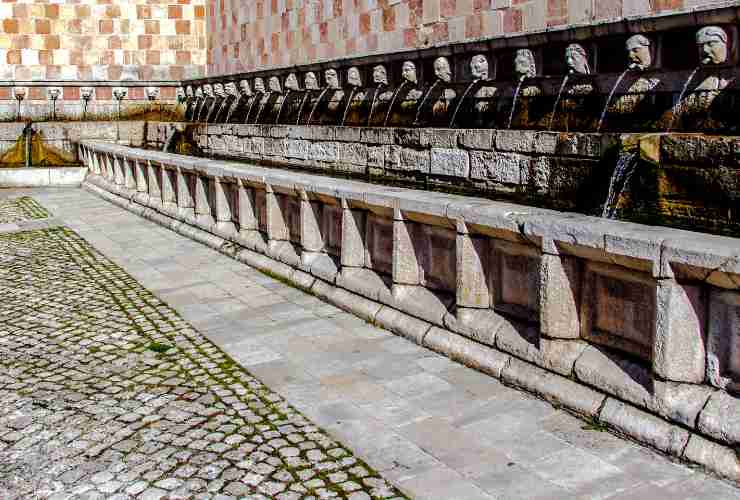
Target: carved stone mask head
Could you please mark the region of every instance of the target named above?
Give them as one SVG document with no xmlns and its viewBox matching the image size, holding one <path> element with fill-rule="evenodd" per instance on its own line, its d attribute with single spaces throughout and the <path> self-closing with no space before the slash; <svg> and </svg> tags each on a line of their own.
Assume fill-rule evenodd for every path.
<svg viewBox="0 0 740 500">
<path fill-rule="evenodd" d="M 314 72 L 308 72 L 305 76 L 305 88 L 308 90 L 317 90 L 319 89 L 318 82 L 316 76 Z"/>
<path fill-rule="evenodd" d="M 483 80 L 488 79 L 489 73 L 489 69 L 488 62 L 485 56 L 481 54 L 479 54 L 472 57 L 470 64 L 471 73 L 473 77 L 477 80 Z"/>
<path fill-rule="evenodd" d="M 416 67 L 414 63 L 410 61 L 403 62 L 402 71 L 402 76 L 403 80 L 413 83 L 416 83 L 417 81 Z"/>
<path fill-rule="evenodd" d="M 247 96 L 249 96 L 252 94 L 250 86 L 248 81 L 246 80 L 241 80 L 239 83 L 239 88 L 241 93 Z"/>
<path fill-rule="evenodd" d="M 350 67 L 347 73 L 347 83 L 352 86 L 358 87 L 362 86 L 362 81 L 359 69 L 356 67 Z"/>
<path fill-rule="evenodd" d="M 578 44 L 571 44 L 566 49 L 566 63 L 569 73 L 582 74 L 590 74 L 590 68 L 588 63 L 587 54 L 584 48 Z"/>
<path fill-rule="evenodd" d="M 340 86 L 337 72 L 333 69 L 329 69 L 325 71 L 324 76 L 327 87 L 331 89 L 338 89 Z"/>
<path fill-rule="evenodd" d="M 452 79 L 452 74 L 449 62 L 446 57 L 438 57 L 434 62 L 434 70 L 436 78 L 448 84 Z"/>
<path fill-rule="evenodd" d="M 629 38 L 626 43 L 626 49 L 628 53 L 629 65 L 629 69 L 643 70 L 649 68 L 652 64 L 652 56 L 650 48 L 651 44 L 650 40 L 645 35 L 637 34 Z"/>
<path fill-rule="evenodd" d="M 205 84 L 203 87 L 203 91 L 206 96 L 209 97 L 214 97 L 214 94 L 212 85 L 208 84 Z"/>
<path fill-rule="evenodd" d="M 282 92 L 281 85 L 279 79 L 275 76 L 274 76 L 269 79 L 268 84 L 269 90 L 272 92 L 278 92 L 278 93 Z"/>
<path fill-rule="evenodd" d="M 514 72 L 517 80 L 524 78 L 531 78 L 536 76 L 536 67 L 534 55 L 532 51 L 528 49 L 519 49 L 516 53 L 514 63 Z"/>
<path fill-rule="evenodd" d="M 213 88 L 215 96 L 224 97 L 225 95 L 224 87 L 221 83 L 216 83 Z"/>
<path fill-rule="evenodd" d="M 373 68 L 373 82 L 377 84 L 383 84 L 388 85 L 387 71 L 383 65 L 378 65 Z"/>
<path fill-rule="evenodd" d="M 254 79 L 254 90 L 259 93 L 263 93 L 265 92 L 265 88 L 264 81 L 262 78 L 258 77 Z"/>
<path fill-rule="evenodd" d="M 235 96 L 239 93 L 238 92 L 236 85 L 234 82 L 227 82 L 225 86 L 225 90 L 226 94 L 231 96 Z"/>
<path fill-rule="evenodd" d="M 187 86 L 185 89 L 185 94 L 187 97 L 191 97 L 194 95 L 192 86 Z"/>
<path fill-rule="evenodd" d="M 202 98 L 203 96 L 203 88 L 201 87 L 197 87 L 195 90 L 195 96 L 198 98 Z"/>
<path fill-rule="evenodd" d="M 297 77 L 295 73 L 290 73 L 287 77 L 285 83 L 285 88 L 292 91 L 296 91 L 299 90 L 299 85 Z"/>
<path fill-rule="evenodd" d="M 721 64 L 727 61 L 728 53 L 728 48 L 727 43 L 728 39 L 727 34 L 722 28 L 715 26 L 708 26 L 699 30 L 696 35 L 696 42 L 699 48 L 701 63 L 705 65 L 717 64 Z"/>
</svg>

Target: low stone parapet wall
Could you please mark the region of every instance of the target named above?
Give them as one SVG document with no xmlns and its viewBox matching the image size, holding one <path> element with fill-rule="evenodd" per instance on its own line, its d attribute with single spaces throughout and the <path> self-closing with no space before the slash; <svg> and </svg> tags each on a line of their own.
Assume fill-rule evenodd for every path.
<svg viewBox="0 0 740 500">
<path fill-rule="evenodd" d="M 515 386 L 521 387 L 666 453 L 696 463 L 732 480 L 740 480 L 740 466 L 735 449 L 740 440 L 740 400 L 735 396 L 740 380 L 740 244 L 736 239 L 613 221 L 463 196 L 390 187 L 248 165 L 147 151 L 94 141 L 82 141 L 79 154 L 90 170 L 85 186 L 113 202 L 289 282 L 381 326 Z"/>
</svg>

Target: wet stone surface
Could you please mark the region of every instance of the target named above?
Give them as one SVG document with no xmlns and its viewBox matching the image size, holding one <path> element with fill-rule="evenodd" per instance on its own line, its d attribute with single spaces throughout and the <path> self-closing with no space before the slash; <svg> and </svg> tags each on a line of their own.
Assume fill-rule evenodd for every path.
<svg viewBox="0 0 740 500">
<path fill-rule="evenodd" d="M 404 498 L 399 491 L 233 361 L 158 298 L 68 228 L 57 228 L 0 234 L 0 476 L 0 498 L 108 498 L 112 499 L 207 498 Z M 36 217 L 46 212 L 28 197 L 13 201 L 0 201 L 0 222 L 23 216 Z"/>
<path fill-rule="evenodd" d="M 9 224 L 28 220 L 43 219 L 49 217 L 47 210 L 30 197 L 24 196 L 5 199 L 0 198 L 0 224 Z"/>
</svg>

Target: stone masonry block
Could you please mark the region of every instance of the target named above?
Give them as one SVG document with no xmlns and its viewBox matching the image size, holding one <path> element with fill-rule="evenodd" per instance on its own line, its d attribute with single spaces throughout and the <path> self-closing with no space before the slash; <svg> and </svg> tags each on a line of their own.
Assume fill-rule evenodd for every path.
<svg viewBox="0 0 740 500">
<path fill-rule="evenodd" d="M 536 394 L 557 405 L 561 405 L 582 415 L 591 416 L 596 416 L 605 398 L 603 394 L 575 382 L 567 378 L 560 376 L 521 360 L 512 358 L 502 373 L 502 379 L 507 383 L 519 387 Z"/>
<path fill-rule="evenodd" d="M 603 152 L 602 143 L 602 134 L 572 133 L 561 133 L 558 142 L 556 149 L 556 154 L 567 156 L 579 156 L 595 158 L 600 158 Z"/>
<path fill-rule="evenodd" d="M 429 330 L 431 326 L 430 324 L 389 307 L 383 306 L 375 317 L 375 323 L 380 326 L 386 329 L 402 336 L 418 344 L 422 344 L 423 338 Z"/>
<path fill-rule="evenodd" d="M 540 326 L 542 334 L 548 337 L 572 339 L 580 337 L 580 308 L 581 286 L 581 265 L 577 258 L 564 255 L 553 255 L 545 254 L 541 256 L 540 269 Z"/>
<path fill-rule="evenodd" d="M 373 167 L 382 168 L 385 166 L 386 152 L 388 150 L 388 146 L 367 146 L 367 167 Z"/>
<path fill-rule="evenodd" d="M 413 239 L 414 235 L 415 223 L 402 220 L 393 220 L 393 257 L 392 261 L 393 269 L 393 280 L 394 284 L 412 285 L 418 285 L 421 279 L 419 262 L 417 258 Z"/>
<path fill-rule="evenodd" d="M 709 327 L 707 345 L 707 376 L 709 383 L 716 387 L 725 388 L 740 389 L 740 293 L 713 289 L 710 292 L 709 319 Z"/>
<path fill-rule="evenodd" d="M 368 161 L 368 149 L 366 145 L 358 143 L 338 143 L 338 163 L 341 164 L 365 167 Z"/>
<path fill-rule="evenodd" d="M 665 418 L 691 428 L 696 428 L 697 418 L 710 396 L 715 390 L 705 385 L 692 384 L 654 380 L 653 391 L 653 401 L 650 409 Z"/>
<path fill-rule="evenodd" d="M 311 150 L 311 142 L 307 140 L 295 139 L 287 139 L 285 143 L 286 155 L 288 158 L 292 158 L 304 160 L 309 158 Z"/>
<path fill-rule="evenodd" d="M 322 252 L 324 249 L 324 243 L 320 227 L 322 204 L 318 202 L 314 202 L 303 199 L 300 203 L 300 220 L 301 244 L 304 250 L 308 252 Z"/>
<path fill-rule="evenodd" d="M 532 146 L 533 152 L 539 154 L 552 155 L 556 154 L 559 137 L 559 132 L 540 131 L 535 136 Z"/>
<path fill-rule="evenodd" d="M 706 319 L 706 304 L 700 287 L 680 284 L 672 280 L 659 280 L 657 290 L 657 309 L 656 332 L 653 356 L 653 369 L 658 376 L 667 380 L 697 383 L 703 382 L 705 375 L 705 362 L 706 356 L 704 327 Z"/>
<path fill-rule="evenodd" d="M 493 130 L 479 129 L 470 129 L 461 132 L 459 136 L 459 145 L 466 149 L 481 150 L 492 150 L 495 136 L 494 137 L 495 132 Z"/>
<path fill-rule="evenodd" d="M 547 369 L 565 376 L 570 376 L 574 364 L 586 347 L 585 343 L 576 341 L 547 339 L 540 336 L 536 326 L 512 322 L 504 322 L 496 333 L 496 347 L 503 351 Z"/>
<path fill-rule="evenodd" d="M 337 127 L 335 133 L 335 137 L 337 141 L 346 142 L 353 142 L 357 143 L 361 141 L 361 133 L 363 129 L 359 127 L 348 127 Z"/>
<path fill-rule="evenodd" d="M 430 173 L 434 175 L 467 178 L 469 174 L 470 166 L 470 160 L 467 152 L 463 150 L 442 148 L 431 148 L 431 158 Z"/>
<path fill-rule="evenodd" d="M 405 171 L 415 171 L 425 173 L 430 173 L 430 151 L 426 150 L 420 150 L 407 148 L 399 146 L 391 146 L 388 155 L 386 155 L 386 167 L 390 169 Z"/>
<path fill-rule="evenodd" d="M 420 146 L 424 148 L 441 148 L 452 149 L 457 148 L 459 131 L 452 129 L 441 129 L 431 128 L 429 129 L 421 129 L 420 134 Z"/>
<path fill-rule="evenodd" d="M 364 211 L 350 209 L 345 205 L 342 210 L 341 258 L 342 267 L 363 267 L 365 258 L 365 244 L 364 240 L 366 215 Z"/>
<path fill-rule="evenodd" d="M 740 481 L 740 462 L 734 449 L 726 447 L 701 437 L 693 433 L 691 436 L 683 454 L 684 458 L 702 465 L 726 478 L 736 481 Z"/>
<path fill-rule="evenodd" d="M 723 391 L 717 391 L 710 397 L 708 402 L 699 417 L 698 427 L 701 432 L 722 442 L 735 446 L 740 444 L 740 399 Z"/>
<path fill-rule="evenodd" d="M 368 144 L 390 145 L 394 143 L 394 130 L 391 128 L 361 128 L 361 142 Z"/>
<path fill-rule="evenodd" d="M 311 146 L 309 155 L 307 159 L 331 163 L 336 162 L 338 148 L 336 142 L 313 142 Z"/>
<path fill-rule="evenodd" d="M 636 438 L 641 442 L 646 443 L 664 452 L 674 455 L 680 455 L 689 440 L 689 432 L 675 425 L 670 424 L 661 419 L 615 399 L 608 398 L 599 416 L 601 421 L 625 434 Z"/>
<path fill-rule="evenodd" d="M 424 338 L 423 345 L 429 348 L 465 365 L 500 379 L 502 371 L 510 360 L 509 356 L 489 347 L 485 346 L 443 329 L 436 327 L 432 327 Z"/>
<path fill-rule="evenodd" d="M 495 146 L 497 151 L 531 154 L 533 149 L 533 145 L 536 132 L 534 131 L 522 130 L 498 130 L 495 139 Z"/>
<path fill-rule="evenodd" d="M 475 308 L 489 308 L 491 304 L 491 294 L 489 288 L 488 273 L 490 252 L 487 238 L 475 237 L 468 234 L 462 234 L 458 233 L 456 238 L 457 280 L 456 302 L 458 307 Z"/>
<path fill-rule="evenodd" d="M 490 180 L 497 183 L 508 184 L 520 184 L 522 179 L 522 168 L 528 168 L 529 162 L 529 158 L 516 153 L 505 153 L 482 151 L 470 151 L 471 178 L 479 180 Z"/>
</svg>

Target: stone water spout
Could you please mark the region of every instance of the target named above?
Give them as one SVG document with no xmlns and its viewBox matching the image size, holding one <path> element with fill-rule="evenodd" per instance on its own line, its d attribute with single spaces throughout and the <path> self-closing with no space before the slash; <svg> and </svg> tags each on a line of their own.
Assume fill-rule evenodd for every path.
<svg viewBox="0 0 740 500">
<path fill-rule="evenodd" d="M 335 112 L 339 102 L 335 102 L 335 99 L 338 93 L 341 92 L 337 71 L 333 69 L 327 69 L 324 74 L 326 85 L 319 95 L 312 107 L 307 123 L 309 125 L 313 122 L 316 111 L 320 104 L 326 101 L 326 112 Z"/>
<path fill-rule="evenodd" d="M 200 108 L 196 120 L 199 122 L 203 122 L 207 117 L 211 107 L 211 105 L 215 97 L 213 92 L 213 88 L 211 84 L 205 84 L 201 87 L 202 89 L 202 95 Z"/>
<path fill-rule="evenodd" d="M 216 121 L 216 117 L 222 105 L 226 98 L 226 93 L 223 84 L 219 83 L 215 83 L 213 86 L 213 97 L 205 119 L 206 123 L 212 123 Z"/>
<path fill-rule="evenodd" d="M 195 98 L 193 88 L 193 87 L 189 85 L 185 87 L 185 115 L 185 121 L 193 121 L 193 114 L 195 102 Z"/>
<path fill-rule="evenodd" d="M 50 115 L 52 120 L 56 120 L 56 103 L 58 99 L 62 92 L 61 87 L 50 87 L 47 91 L 47 95 L 50 102 Z"/>
<path fill-rule="evenodd" d="M 571 76 L 586 75 L 590 75 L 591 73 L 587 52 L 580 44 L 570 44 L 566 49 L 565 56 L 565 60 L 567 68 L 567 72 L 564 77 L 561 84 L 553 107 L 548 126 L 548 130 L 552 130 L 553 125 L 568 82 Z M 582 95 L 590 93 L 594 90 L 590 83 L 585 84 L 574 85 L 568 90 L 568 94 L 573 95 Z"/>
<path fill-rule="evenodd" d="M 507 128 L 511 129 L 518 102 L 525 80 L 536 76 L 536 65 L 534 55 L 530 49 L 518 49 L 514 61 L 514 73 L 517 83 L 514 94 L 507 124 Z M 534 91 L 526 92 L 527 97 L 531 97 Z M 525 117 L 525 122 L 529 120 Z"/>
<path fill-rule="evenodd" d="M 472 97 L 473 101 L 469 111 L 470 115 L 471 123 L 478 124 L 483 120 L 483 116 L 489 109 L 489 101 L 497 93 L 497 88 L 491 85 L 489 79 L 489 65 L 486 56 L 479 54 L 472 57 L 470 63 L 470 69 L 473 80 L 466 88 L 458 102 L 449 124 L 449 128 L 454 128 L 460 111 L 466 100 Z"/>
<path fill-rule="evenodd" d="M 282 94 L 281 86 L 278 78 L 274 76 L 269 78 L 267 91 L 262 94 L 254 123 L 260 123 L 260 120 L 265 110 L 270 107 L 270 103 L 275 99 L 275 96 Z"/>
<path fill-rule="evenodd" d="M 454 100 L 457 94 L 450 86 L 452 82 L 452 72 L 449 60 L 445 57 L 438 57 L 433 64 L 435 76 L 435 81 L 427 90 L 421 100 L 413 123 L 416 126 L 420 126 L 422 122 L 422 113 L 428 113 L 429 115 L 427 122 L 440 123 L 447 115 L 450 103 Z M 426 110 L 426 106 L 430 106 L 431 109 Z"/>
<path fill-rule="evenodd" d="M 261 104 L 266 92 L 265 88 L 264 81 L 261 77 L 256 77 L 253 82 L 254 92 L 250 100 L 246 117 L 245 123 L 257 123 L 256 119 L 258 116 Z M 255 111 L 254 119 L 252 119 L 252 111 Z M 258 106 L 255 108 L 255 103 Z"/>
<path fill-rule="evenodd" d="M 199 116 L 204 103 L 204 99 L 203 86 L 199 87 L 196 87 L 194 91 L 195 101 L 193 112 L 192 121 L 199 121 Z"/>
<path fill-rule="evenodd" d="M 312 93 L 319 91 L 319 87 L 317 78 L 314 72 L 307 72 L 304 78 L 304 86 L 305 88 L 298 110 L 296 122 L 296 125 L 299 124 L 302 117 L 307 104 L 311 98 Z"/>
<path fill-rule="evenodd" d="M 696 42 L 699 53 L 700 64 L 691 73 L 687 79 L 671 112 L 670 124 L 666 130 L 668 132 L 676 125 L 676 121 L 686 114 L 707 114 L 714 100 L 730 83 L 731 78 L 723 77 L 717 66 L 725 64 L 728 58 L 728 36 L 724 29 L 716 26 L 707 26 L 700 29 L 696 34 Z M 696 76 L 701 71 L 707 76 L 693 90 L 690 96 L 686 96 L 689 88 Z"/>
<path fill-rule="evenodd" d="M 374 125 L 373 118 L 379 101 L 386 101 L 391 98 L 391 94 L 387 92 L 388 84 L 387 69 L 382 65 L 376 65 L 373 69 L 373 82 L 375 86 L 368 116 L 368 126 Z"/>
<path fill-rule="evenodd" d="M 21 109 L 21 103 L 25 98 L 28 90 L 24 87 L 17 87 L 13 89 L 14 98 L 17 100 L 16 119 L 18 121 L 20 121 L 22 116 Z"/>
<path fill-rule="evenodd" d="M 421 96 L 421 92 L 417 89 L 418 85 L 418 81 L 416 65 L 411 61 L 405 61 L 402 66 L 402 81 L 393 93 L 387 111 L 383 125 L 388 126 L 389 122 L 394 121 L 394 124 L 403 124 L 405 115 L 409 114 L 409 108 L 415 105 L 418 100 Z M 398 103 L 398 108 L 396 120 L 391 120 L 396 107 L 396 103 Z M 410 89 L 403 98 L 399 101 L 401 94 L 407 87 Z"/>
<path fill-rule="evenodd" d="M 239 83 L 236 98 L 228 109 L 225 120 L 226 123 L 238 122 L 240 114 L 239 111 L 244 109 L 252 94 L 251 89 L 247 80 L 240 80 Z M 242 117 L 241 121 L 245 121 L 245 117 Z"/>
<path fill-rule="evenodd" d="M 286 104 L 286 103 L 291 101 L 291 96 L 296 92 L 300 92 L 300 87 L 296 73 L 290 73 L 287 77 L 285 83 L 285 94 L 280 100 L 276 117 L 275 122 L 276 124 L 280 123 L 280 119 Z"/>
<path fill-rule="evenodd" d="M 359 94 L 359 90 L 363 85 L 361 76 L 358 67 L 351 67 L 347 73 L 347 81 L 349 88 L 349 93 L 344 111 L 342 115 L 341 125 L 343 126 L 347 119 L 351 106 L 357 107 L 361 102 L 361 100 L 354 101 Z"/>
<path fill-rule="evenodd" d="M 225 123 L 229 112 L 234 104 L 238 99 L 239 93 L 235 82 L 227 82 L 224 86 L 224 90 L 225 96 L 214 118 L 214 122 L 219 123 Z"/>
</svg>

